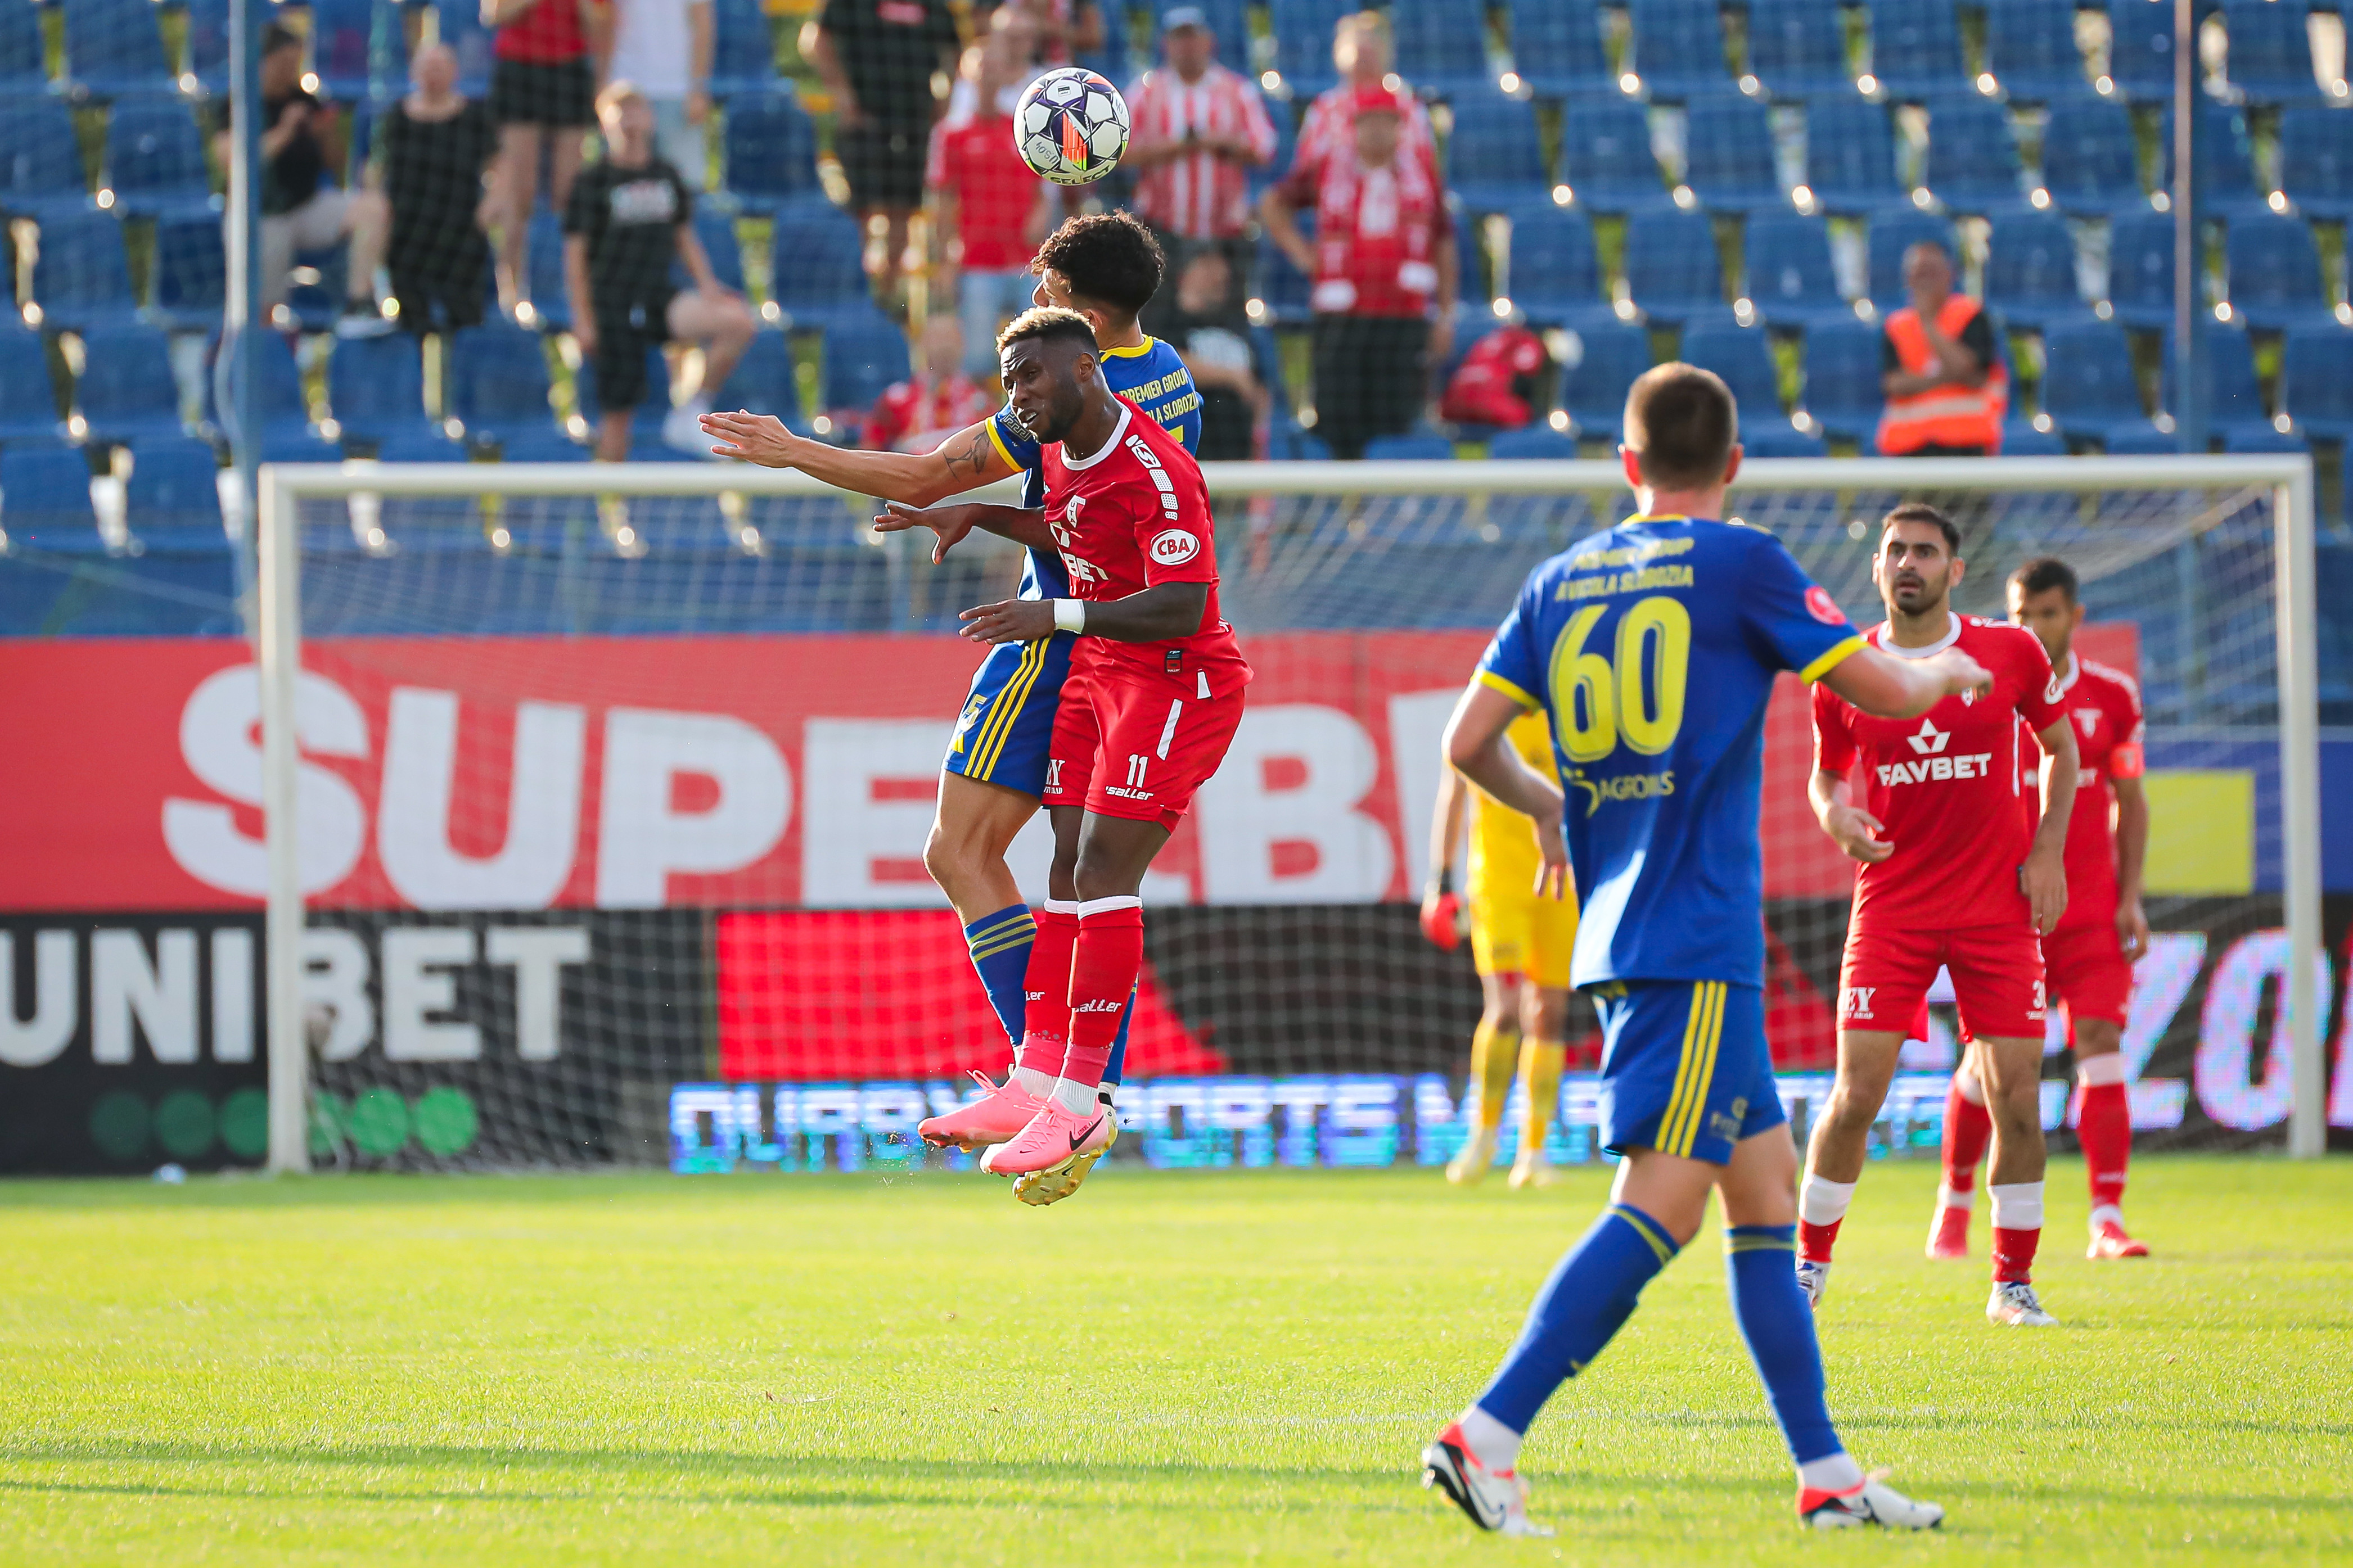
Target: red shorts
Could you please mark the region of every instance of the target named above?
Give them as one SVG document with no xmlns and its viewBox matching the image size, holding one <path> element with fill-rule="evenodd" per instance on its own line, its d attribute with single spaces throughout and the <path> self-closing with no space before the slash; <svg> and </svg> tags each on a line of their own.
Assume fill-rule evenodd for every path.
<svg viewBox="0 0 2353 1568">
<path fill-rule="evenodd" d="M 1150 666 L 1094 659 L 1074 662 L 1061 691 L 1050 746 L 1045 805 L 1080 805 L 1100 816 L 1155 822 L 1173 831 L 1200 785 L 1215 774 L 1238 731 L 1248 669 L 1203 671 L 1189 666 L 1173 676 Z"/>
<path fill-rule="evenodd" d="M 2050 996 L 2063 1005 L 2071 1026 L 2083 1019 L 2105 1019 L 2122 1026 L 2126 1022 L 2134 983 L 2133 967 L 2125 960 L 2121 940 L 2112 921 L 2104 921 L 2066 928 L 2044 937 L 2041 942 Z"/>
<path fill-rule="evenodd" d="M 1950 972 L 1959 1006 L 1962 1037 L 2042 1038 L 2046 1027 L 2042 945 L 2031 923 L 1953 930 L 1918 930 L 1899 926 L 1872 926 L 1859 920 L 1851 927 L 1841 968 L 1840 1027 L 1902 1034 L 1913 1025 L 1940 966 Z"/>
</svg>

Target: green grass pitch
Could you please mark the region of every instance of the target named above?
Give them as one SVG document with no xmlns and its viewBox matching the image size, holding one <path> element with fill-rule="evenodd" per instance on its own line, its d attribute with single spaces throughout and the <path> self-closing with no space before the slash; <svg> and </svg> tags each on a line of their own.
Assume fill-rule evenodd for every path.
<svg viewBox="0 0 2353 1568">
<path fill-rule="evenodd" d="M 1419 1446 L 1482 1384 L 1539 1280 L 1603 1195 L 1598 1171 L 1541 1194 L 1451 1191 L 1433 1173 L 1159 1174 L 1109 1167 L 1070 1203 L 1032 1212 L 981 1175 L 249 1180 L 0 1186 L 0 1562 L 47 1563 L 1202 1563 L 1978 1562 L 2345 1563 L 2353 1544 L 2353 1186 L 2342 1163 L 2152 1157 L 2136 1167 L 2130 1211 L 2158 1255 L 2141 1265 L 2084 1262 L 2082 1166 L 2058 1163 L 2041 1284 L 2063 1329 L 2031 1334 L 1984 1322 L 1985 1268 L 1921 1258 L 1933 1163 L 1875 1166 L 1862 1184 L 1822 1318 L 1834 1410 L 1857 1457 L 1951 1510 L 1937 1536 L 1810 1539 L 1793 1525 L 1786 1461 L 1726 1312 L 1713 1229 L 1650 1289 L 1632 1324 L 1538 1422 L 1525 1460 L 1554 1542 L 1483 1539 L 1416 1481 Z"/>
</svg>

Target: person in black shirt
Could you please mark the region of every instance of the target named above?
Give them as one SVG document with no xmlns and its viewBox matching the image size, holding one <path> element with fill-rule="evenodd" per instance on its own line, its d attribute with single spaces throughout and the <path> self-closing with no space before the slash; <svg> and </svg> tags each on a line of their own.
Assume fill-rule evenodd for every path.
<svg viewBox="0 0 2353 1568">
<path fill-rule="evenodd" d="M 387 264 L 400 324 L 417 334 L 479 324 L 484 314 L 483 270 L 491 254 L 483 223 L 492 203 L 485 194 L 483 173 L 498 149 L 499 134 L 485 105 L 466 99 L 454 90 L 459 68 L 455 52 L 438 43 L 418 50 L 410 69 L 415 90 L 386 110 L 375 126 L 376 162 L 369 181 L 389 197 L 390 223 Z"/>
<path fill-rule="evenodd" d="M 907 243 L 910 217 L 923 205 L 929 131 L 938 110 L 933 79 L 953 79 L 960 41 L 944 0 L 827 0 L 821 12 L 803 27 L 800 50 L 826 84 L 835 107 L 835 149 L 851 193 L 851 205 L 864 218 L 884 215 L 888 230 L 881 274 L 885 295 L 894 291 Z"/>
<path fill-rule="evenodd" d="M 757 329 L 744 298 L 720 284 L 691 226 L 692 196 L 682 177 L 653 152 L 654 116 L 650 104 L 632 84 L 616 80 L 596 100 L 607 156 L 579 171 L 565 216 L 566 278 L 573 308 L 575 336 L 593 368 L 601 416 L 596 450 L 601 460 L 622 461 L 628 452 L 631 416 L 647 391 L 646 363 L 648 353 L 672 339 L 699 343 L 704 351 L 701 389 L 691 400 L 669 412 L 662 435 L 673 447 L 709 456 L 699 423 Z M 696 287 L 679 292 L 670 282 L 673 262 L 682 262 Z"/>
<path fill-rule="evenodd" d="M 1223 247 L 1207 244 L 1193 253 L 1177 275 L 1172 309 L 1152 325 L 1152 331 L 1178 353 L 1202 399 L 1202 426 L 1198 458 L 1201 460 L 1246 460 L 1255 456 L 1256 430 L 1270 406 L 1268 391 L 1258 377 L 1250 342 L 1248 317 L 1231 304 L 1231 271 Z"/>
</svg>

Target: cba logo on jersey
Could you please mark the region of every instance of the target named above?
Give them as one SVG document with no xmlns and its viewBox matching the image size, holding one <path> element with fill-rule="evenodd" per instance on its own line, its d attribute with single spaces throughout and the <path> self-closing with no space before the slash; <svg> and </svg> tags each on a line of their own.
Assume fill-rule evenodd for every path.
<svg viewBox="0 0 2353 1568">
<path fill-rule="evenodd" d="M 1200 540 L 1194 534 L 1182 529 L 1167 529 L 1155 536 L 1149 546 L 1149 553 L 1155 563 L 1165 566 L 1180 565 L 1194 559 L 1200 551 Z"/>
</svg>

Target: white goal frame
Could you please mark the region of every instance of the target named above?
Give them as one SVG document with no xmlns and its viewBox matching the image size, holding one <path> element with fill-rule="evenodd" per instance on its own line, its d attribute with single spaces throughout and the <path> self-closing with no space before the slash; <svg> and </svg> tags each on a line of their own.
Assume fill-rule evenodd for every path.
<svg viewBox="0 0 2353 1568">
<path fill-rule="evenodd" d="M 2284 928 L 2290 950 L 2283 992 L 2295 1089 L 2287 1146 L 2291 1156 L 2315 1158 L 2326 1150 L 2326 1068 L 2313 974 L 2322 947 L 2314 473 L 2308 454 L 2145 457 L 1758 459 L 1743 465 L 1734 491 L 2152 491 L 2232 487 L 2273 489 Z M 266 966 L 269 1171 L 307 1171 L 309 1050 L 302 998 L 305 908 L 298 874 L 295 714 L 301 642 L 299 502 L 389 492 L 422 497 L 499 494 L 693 496 L 715 493 L 818 496 L 839 492 L 797 472 L 703 464 L 426 464 L 388 467 L 367 462 L 261 467 L 257 508 L 258 628 L 267 858 Z M 1624 489 L 1620 465 L 1604 459 L 1533 461 L 1210 463 L 1203 468 L 1211 494 L 1362 496 L 1584 493 Z M 1011 480 L 973 496 L 1012 500 Z"/>
</svg>

